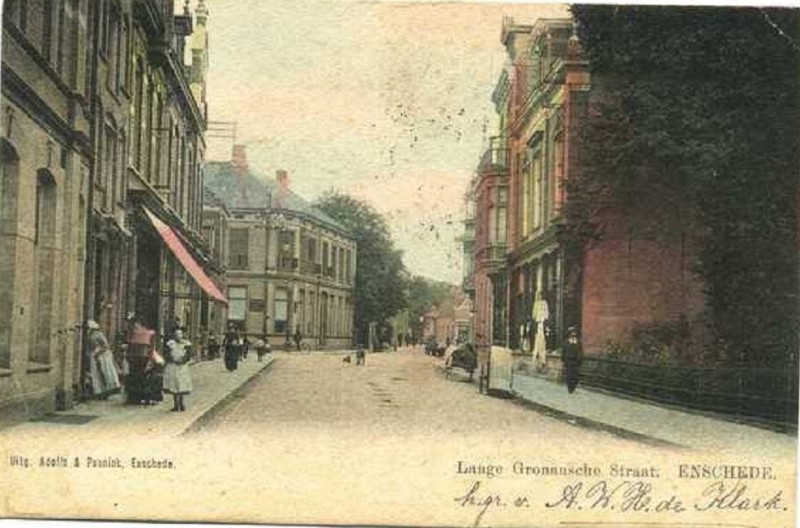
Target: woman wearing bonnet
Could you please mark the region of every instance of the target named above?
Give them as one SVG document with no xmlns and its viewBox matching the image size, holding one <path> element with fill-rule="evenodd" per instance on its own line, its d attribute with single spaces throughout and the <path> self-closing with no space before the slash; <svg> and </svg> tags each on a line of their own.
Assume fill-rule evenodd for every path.
<svg viewBox="0 0 800 528">
<path fill-rule="evenodd" d="M 92 392 L 95 397 L 105 399 L 112 394 L 119 392 L 121 387 L 117 370 L 114 361 L 113 354 L 107 340 L 98 323 L 92 319 L 87 322 L 88 336 L 89 366 L 92 384 Z"/>
</svg>

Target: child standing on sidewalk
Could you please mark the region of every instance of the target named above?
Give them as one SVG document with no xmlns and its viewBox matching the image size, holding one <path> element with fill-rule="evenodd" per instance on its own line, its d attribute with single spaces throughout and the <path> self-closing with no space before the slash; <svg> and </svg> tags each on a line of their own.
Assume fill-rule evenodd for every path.
<svg viewBox="0 0 800 528">
<path fill-rule="evenodd" d="M 173 395 L 174 405 L 171 411 L 185 411 L 184 400 L 184 395 L 189 394 L 192 390 L 192 381 L 188 364 L 190 357 L 190 351 L 191 343 L 183 337 L 183 331 L 179 329 L 175 331 L 173 339 L 169 340 L 167 344 L 168 353 L 167 364 L 164 370 L 164 391 Z"/>
</svg>

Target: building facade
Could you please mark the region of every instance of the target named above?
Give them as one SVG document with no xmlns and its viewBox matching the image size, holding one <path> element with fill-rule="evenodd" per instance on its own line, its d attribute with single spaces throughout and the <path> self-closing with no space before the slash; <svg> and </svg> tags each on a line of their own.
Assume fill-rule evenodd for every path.
<svg viewBox="0 0 800 528">
<path fill-rule="evenodd" d="M 91 46 L 90 19 L 93 2 L 60 0 L 51 2 L 8 1 L 3 3 L 2 66 L 2 109 L 0 113 L 0 415 L 8 418 L 29 415 L 66 407 L 77 390 L 80 356 L 85 236 L 92 165 L 92 125 L 89 117 L 92 85 L 88 57 L 79 51 Z"/>
<path fill-rule="evenodd" d="M 194 340 L 201 334 L 203 300 L 216 294 L 207 274 L 220 271 L 217 264 L 211 259 L 201 235 L 202 213 L 202 168 L 205 146 L 206 107 L 204 97 L 205 62 L 195 69 L 184 63 L 187 42 L 196 27 L 204 38 L 192 40 L 192 56 L 208 57 L 205 29 L 208 13 L 201 0 L 192 15 L 188 4 L 176 15 L 172 2 L 135 0 L 128 2 L 109 1 L 96 4 L 98 28 L 95 71 L 98 77 L 96 163 L 92 200 L 92 220 L 87 259 L 86 319 L 96 319 L 104 330 L 121 346 L 131 315 L 164 336 L 179 320 Z"/>
<path fill-rule="evenodd" d="M 227 223 L 227 252 L 226 273 L 228 304 L 227 320 L 249 335 L 266 336 L 273 346 L 295 346 L 294 338 L 298 331 L 305 346 L 312 348 L 342 348 L 352 346 L 354 306 L 353 292 L 356 266 L 356 245 L 351 233 L 337 222 L 309 204 L 290 190 L 286 172 L 279 170 L 274 180 L 258 179 L 249 167 L 244 146 L 235 145 L 232 162 L 211 162 L 206 165 L 206 185 L 225 205 L 230 213 Z"/>
<path fill-rule="evenodd" d="M 196 333 L 200 332 L 202 300 L 210 295 L 224 303 L 224 297 L 207 274 L 219 269 L 208 254 L 201 236 L 203 135 L 206 117 L 203 98 L 208 51 L 204 29 L 208 13 L 201 0 L 192 14 L 188 4 L 176 15 L 172 0 L 59 0 L 50 2 L 5 2 L 3 8 L 3 99 L 0 231 L 0 295 L 5 313 L 0 314 L 0 406 L 29 415 L 68 406 L 83 396 L 87 352 L 82 345 L 84 321 L 95 319 L 114 346 L 122 346 L 131 316 L 163 334 L 176 315 Z M 203 38 L 193 41 L 193 62 L 200 58 L 196 68 L 184 64 L 185 46 L 193 27 L 202 28 Z"/>
<path fill-rule="evenodd" d="M 499 130 L 480 163 L 471 191 L 475 206 L 475 240 L 471 275 L 475 298 L 475 338 L 478 346 L 501 345 L 534 359 L 539 370 L 549 371 L 548 365 L 558 367 L 558 352 L 568 326 L 579 327 L 587 355 L 599 354 L 611 344 L 625 342 L 637 326 L 682 320 L 700 328 L 704 303 L 701 284 L 693 272 L 695 254 L 690 212 L 655 188 L 641 195 L 634 206 L 610 203 L 597 207 L 591 220 L 602 227 L 602 236 L 576 253 L 569 250 L 565 234 L 566 182 L 579 176 L 580 128 L 593 102 L 603 95 L 594 85 L 571 19 L 540 19 L 532 24 L 518 24 L 512 19 L 504 20 L 501 39 L 509 58 L 492 96 L 499 116 Z"/>
</svg>

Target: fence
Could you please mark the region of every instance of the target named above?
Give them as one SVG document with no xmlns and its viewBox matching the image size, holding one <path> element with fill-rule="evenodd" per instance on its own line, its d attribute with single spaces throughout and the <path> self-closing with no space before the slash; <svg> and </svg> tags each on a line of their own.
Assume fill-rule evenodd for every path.
<svg viewBox="0 0 800 528">
<path fill-rule="evenodd" d="M 643 365 L 608 359 L 586 358 L 581 368 L 581 382 L 593 386 L 665 403 L 677 404 L 685 407 L 728 414 L 740 417 L 784 424 L 796 424 L 798 405 L 798 370 L 795 366 L 783 369 L 759 368 L 722 368 L 700 367 L 658 366 Z"/>
</svg>

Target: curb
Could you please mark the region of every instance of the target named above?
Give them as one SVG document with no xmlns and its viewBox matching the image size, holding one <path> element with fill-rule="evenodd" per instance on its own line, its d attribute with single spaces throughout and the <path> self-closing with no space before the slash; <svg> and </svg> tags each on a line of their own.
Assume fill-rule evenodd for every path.
<svg viewBox="0 0 800 528">
<path fill-rule="evenodd" d="M 508 400 L 516 404 L 550 417 L 581 427 L 603 431 L 618 437 L 639 442 L 658 447 L 666 447 L 683 450 L 691 448 L 687 446 L 647 435 L 567 412 L 526 398 L 512 388 L 509 393 L 504 391 L 502 395 L 486 393 L 486 396 Z M 445 369 L 440 365 L 436 365 L 437 370 L 443 373 Z M 476 384 L 476 379 L 470 382 Z"/>
<path fill-rule="evenodd" d="M 658 447 L 667 447 L 675 449 L 687 450 L 692 449 L 687 446 L 650 436 L 627 429 L 615 426 L 602 422 L 563 411 L 559 409 L 530 400 L 525 398 L 512 389 L 512 401 L 516 404 L 535 411 L 550 417 L 564 421 L 577 426 L 603 431 L 624 439 L 636 441 Z"/>
<path fill-rule="evenodd" d="M 175 436 L 181 436 L 195 432 L 199 430 L 224 410 L 224 408 L 237 398 L 242 391 L 255 382 L 257 378 L 269 371 L 276 358 L 272 357 L 262 367 L 254 372 L 245 379 L 237 386 L 220 399 L 211 405 L 208 409 L 204 411 L 180 430 Z"/>
</svg>

